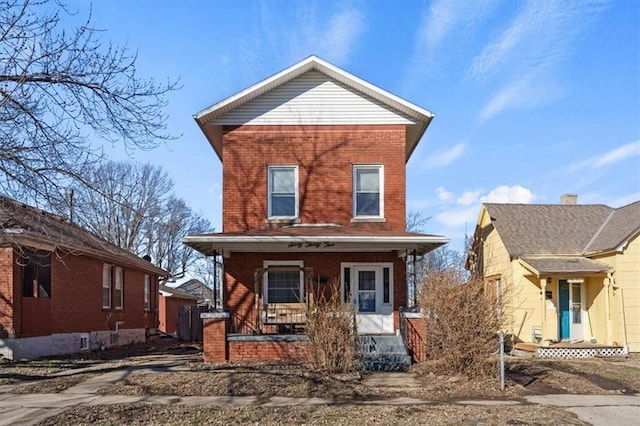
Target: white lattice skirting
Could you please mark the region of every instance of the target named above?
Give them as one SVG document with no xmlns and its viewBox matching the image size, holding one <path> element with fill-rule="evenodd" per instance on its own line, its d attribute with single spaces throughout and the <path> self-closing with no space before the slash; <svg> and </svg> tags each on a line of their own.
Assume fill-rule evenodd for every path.
<svg viewBox="0 0 640 426">
<path fill-rule="evenodd" d="M 624 356 L 628 355 L 628 351 L 626 347 L 614 347 L 580 348 L 554 347 L 537 347 L 537 356 L 540 358 L 584 358 L 601 357 Z"/>
</svg>

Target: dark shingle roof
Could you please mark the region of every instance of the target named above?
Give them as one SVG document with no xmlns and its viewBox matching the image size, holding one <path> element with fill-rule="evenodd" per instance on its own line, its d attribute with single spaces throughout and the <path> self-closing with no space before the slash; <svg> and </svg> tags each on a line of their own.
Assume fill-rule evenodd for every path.
<svg viewBox="0 0 640 426">
<path fill-rule="evenodd" d="M 185 291 L 179 289 L 166 286 L 161 284 L 158 291 L 170 294 L 171 295 L 167 297 L 172 297 L 180 299 L 184 299 L 197 301 L 199 298 Z"/>
<path fill-rule="evenodd" d="M 509 254 L 519 256 L 526 254 L 582 254 L 584 249 L 601 227 L 613 209 L 604 205 L 552 205 L 530 204 L 484 204 L 492 219 L 493 223 Z"/>
<path fill-rule="evenodd" d="M 63 218 L 5 197 L 0 195 L 0 245 L 35 246 L 49 245 L 58 250 L 74 254 L 81 254 L 124 265 L 143 271 L 159 275 L 169 275 L 167 272 L 147 261 L 67 221 Z"/>
<path fill-rule="evenodd" d="M 524 257 L 521 259 L 531 266 L 540 274 L 561 273 L 561 274 L 584 273 L 600 273 L 609 271 L 611 267 L 583 257 L 544 257 L 538 258 Z"/>
<path fill-rule="evenodd" d="M 208 287 L 197 279 L 191 279 L 184 283 L 177 287 L 177 288 L 194 296 L 196 296 L 200 300 L 213 300 L 213 293 L 212 289 Z"/>
<path fill-rule="evenodd" d="M 622 244 L 630 237 L 640 232 L 640 201 L 636 202 L 614 210 L 607 219 L 603 226 L 586 247 L 584 251 L 587 253 L 594 253 L 612 250 L 617 248 Z"/>
</svg>

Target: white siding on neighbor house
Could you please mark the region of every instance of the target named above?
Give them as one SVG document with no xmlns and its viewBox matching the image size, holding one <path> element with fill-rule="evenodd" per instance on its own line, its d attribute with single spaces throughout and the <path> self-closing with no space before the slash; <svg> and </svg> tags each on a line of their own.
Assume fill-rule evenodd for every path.
<svg viewBox="0 0 640 426">
<path fill-rule="evenodd" d="M 320 72 L 310 71 L 231 111 L 224 116 L 211 121 L 212 124 L 225 125 L 300 125 L 335 125 L 364 124 L 389 125 L 395 124 L 410 125 L 418 122 L 370 97 L 354 90 Z"/>
</svg>

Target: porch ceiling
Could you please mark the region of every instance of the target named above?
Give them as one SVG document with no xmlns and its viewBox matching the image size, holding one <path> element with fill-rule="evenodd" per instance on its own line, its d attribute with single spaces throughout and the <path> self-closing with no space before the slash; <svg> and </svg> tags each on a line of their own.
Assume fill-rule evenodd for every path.
<svg viewBox="0 0 640 426">
<path fill-rule="evenodd" d="M 362 235 L 281 235 L 229 234 L 220 233 L 214 234 L 191 235 L 183 238 L 183 242 L 187 245 L 206 255 L 213 255 L 215 251 L 227 255 L 234 252 L 375 252 L 396 251 L 399 255 L 403 255 L 414 250 L 419 254 L 423 254 L 449 242 L 446 238 L 441 236 L 411 233 L 388 235 L 367 234 Z"/>
<path fill-rule="evenodd" d="M 550 274 L 578 275 L 583 274 L 602 274 L 610 271 L 612 269 L 607 265 L 603 264 L 584 257 L 561 257 L 558 256 L 554 257 L 524 257 L 520 258 L 520 262 L 529 270 L 538 276 Z"/>
</svg>

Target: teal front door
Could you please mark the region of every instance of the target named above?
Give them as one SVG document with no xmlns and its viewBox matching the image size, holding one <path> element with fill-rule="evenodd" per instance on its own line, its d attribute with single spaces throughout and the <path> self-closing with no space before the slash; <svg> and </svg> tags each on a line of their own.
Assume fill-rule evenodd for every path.
<svg viewBox="0 0 640 426">
<path fill-rule="evenodd" d="M 559 280 L 559 313 L 560 319 L 559 323 L 560 327 L 560 332 L 559 332 L 561 340 L 567 340 L 571 338 L 570 331 L 570 302 L 569 285 L 566 280 Z"/>
</svg>

